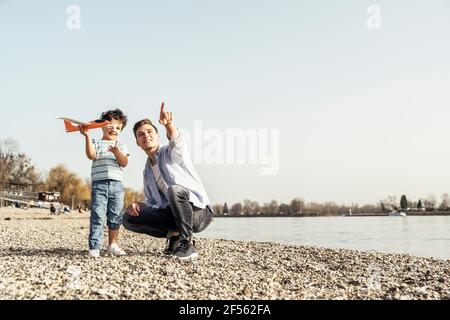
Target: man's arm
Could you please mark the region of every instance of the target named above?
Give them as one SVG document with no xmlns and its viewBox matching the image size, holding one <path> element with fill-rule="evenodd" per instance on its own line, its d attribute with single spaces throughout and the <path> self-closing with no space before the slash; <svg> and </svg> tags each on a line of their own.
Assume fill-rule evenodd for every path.
<svg viewBox="0 0 450 320">
<path fill-rule="evenodd" d="M 89 129 L 80 125 L 79 128 L 80 128 L 80 132 L 85 138 L 85 152 L 88 159 L 92 160 L 96 159 L 96 153 L 91 137 L 90 139 Z"/>
</svg>

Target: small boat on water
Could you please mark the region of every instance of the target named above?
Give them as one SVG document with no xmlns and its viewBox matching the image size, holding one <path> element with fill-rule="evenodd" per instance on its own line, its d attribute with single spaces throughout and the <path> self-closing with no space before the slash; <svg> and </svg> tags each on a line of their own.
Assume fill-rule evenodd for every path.
<svg viewBox="0 0 450 320">
<path fill-rule="evenodd" d="M 407 216 L 406 213 L 405 213 L 401 211 L 394 210 L 394 211 L 388 213 L 388 216 L 398 216 L 405 217 Z"/>
</svg>

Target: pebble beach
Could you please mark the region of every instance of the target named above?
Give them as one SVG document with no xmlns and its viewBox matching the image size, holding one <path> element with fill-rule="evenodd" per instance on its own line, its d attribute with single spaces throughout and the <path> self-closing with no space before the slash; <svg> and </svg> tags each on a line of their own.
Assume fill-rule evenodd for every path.
<svg viewBox="0 0 450 320">
<path fill-rule="evenodd" d="M 114 299 L 189 299 L 200 300 L 231 299 L 244 300 L 277 299 L 394 299 L 398 300 L 421 299 L 450 299 L 450 260 L 417 257 L 408 255 L 288 245 L 266 242 L 250 242 L 210 239 L 203 239 L 201 233 L 194 235 L 199 256 L 196 260 L 181 261 L 163 256 L 165 240 L 129 232 L 121 228 L 119 243 L 128 255 L 123 257 L 114 257 L 103 251 L 100 258 L 95 259 L 87 257 L 87 240 L 89 229 L 89 218 L 87 213 L 72 213 L 58 216 L 50 215 L 47 210 L 34 209 L 26 210 L 0 207 L 0 299 Z"/>
</svg>

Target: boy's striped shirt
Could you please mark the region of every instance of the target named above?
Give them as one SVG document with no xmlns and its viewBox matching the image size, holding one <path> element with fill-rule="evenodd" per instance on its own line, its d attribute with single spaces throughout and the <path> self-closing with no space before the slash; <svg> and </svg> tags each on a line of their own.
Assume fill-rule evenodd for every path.
<svg viewBox="0 0 450 320">
<path fill-rule="evenodd" d="M 109 146 L 114 146 L 117 141 L 102 140 L 98 140 L 92 139 L 93 144 L 96 152 L 97 157 L 92 163 L 91 177 L 92 181 L 109 180 L 123 181 L 123 168 L 119 166 L 119 165 L 113 153 L 108 150 Z M 120 151 L 125 155 L 129 156 L 129 154 L 126 145 L 120 142 L 117 142 Z"/>
</svg>

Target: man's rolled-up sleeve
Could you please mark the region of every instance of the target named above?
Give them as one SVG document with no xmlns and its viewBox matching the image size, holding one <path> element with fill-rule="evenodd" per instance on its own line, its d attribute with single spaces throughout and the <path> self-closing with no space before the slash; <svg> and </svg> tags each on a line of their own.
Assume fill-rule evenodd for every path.
<svg viewBox="0 0 450 320">
<path fill-rule="evenodd" d="M 170 140 L 169 142 L 169 146 L 171 153 L 172 160 L 181 162 L 187 152 L 185 142 L 183 136 L 179 130 L 179 132 L 178 137 Z"/>
</svg>

